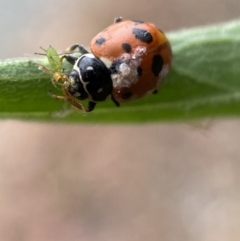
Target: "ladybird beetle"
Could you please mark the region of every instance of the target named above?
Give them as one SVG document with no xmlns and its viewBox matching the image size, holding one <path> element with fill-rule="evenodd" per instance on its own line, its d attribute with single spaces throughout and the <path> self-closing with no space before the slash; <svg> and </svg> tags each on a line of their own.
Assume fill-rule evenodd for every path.
<svg viewBox="0 0 240 241">
<path fill-rule="evenodd" d="M 91 51 L 95 56 L 99 58 L 107 65 L 111 72 L 111 76 L 113 84 L 113 89 L 112 93 L 115 100 L 121 103 L 141 98 L 152 93 L 156 93 L 159 86 L 168 72 L 171 62 L 171 48 L 169 43 L 163 32 L 159 30 L 156 26 L 151 23 L 140 21 L 123 20 L 120 18 L 116 18 L 114 24 L 98 34 L 93 38 L 90 45 Z"/>
<path fill-rule="evenodd" d="M 91 53 L 87 51 L 84 47 L 78 44 L 73 45 L 68 50 L 72 52 L 77 49 L 82 55 L 78 58 L 72 55 L 65 54 L 61 59 L 65 59 L 73 65 L 73 69 L 69 74 L 67 80 L 63 80 L 63 88 L 68 89 L 63 91 L 65 96 L 67 92 L 76 100 L 69 102 L 74 105 L 74 101 L 78 103 L 76 99 L 82 100 L 88 99 L 88 112 L 92 111 L 97 103 L 111 98 L 115 105 L 119 107 L 119 103 L 124 103 L 147 96 L 152 93 L 156 93 L 158 88 L 167 74 L 171 64 L 171 48 L 167 39 L 161 30 L 151 23 L 140 21 L 122 20 L 122 18 L 116 18 L 113 24 L 95 36 L 92 40 L 90 46 Z M 55 96 L 56 99 L 64 100 L 64 97 L 60 97 Z"/>
</svg>

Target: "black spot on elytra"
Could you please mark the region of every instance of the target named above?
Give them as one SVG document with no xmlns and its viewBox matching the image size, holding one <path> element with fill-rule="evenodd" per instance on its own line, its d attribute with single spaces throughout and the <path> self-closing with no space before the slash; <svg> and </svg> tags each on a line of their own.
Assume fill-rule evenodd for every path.
<svg viewBox="0 0 240 241">
<path fill-rule="evenodd" d="M 132 93 L 130 92 L 126 92 L 128 93 L 124 93 L 122 96 L 122 98 L 126 100 L 129 99 L 132 95 Z"/>
<path fill-rule="evenodd" d="M 127 43 L 123 43 L 122 45 L 122 49 L 123 48 L 125 52 L 130 53 L 132 48 L 131 49 L 131 45 Z"/>
<path fill-rule="evenodd" d="M 132 31 L 132 32 L 135 36 L 138 39 L 143 42 L 147 43 L 151 43 L 153 41 L 153 37 L 152 36 L 148 31 L 141 29 L 137 28 L 133 28 Z"/>
<path fill-rule="evenodd" d="M 158 92 L 158 90 L 155 90 L 151 93 L 153 94 L 157 94 Z"/>
<path fill-rule="evenodd" d="M 135 25 L 145 23 L 143 21 L 139 20 L 131 20 L 135 23 L 137 24 Z"/>
<path fill-rule="evenodd" d="M 102 37 L 96 40 L 96 45 L 99 45 L 100 46 L 105 43 L 106 39 L 105 41 L 105 38 Z"/>
<path fill-rule="evenodd" d="M 162 57 L 160 56 L 162 55 L 154 55 L 152 64 L 151 68 L 154 75 L 157 76 L 159 75 L 162 69 L 163 65 L 164 62 Z"/>
<path fill-rule="evenodd" d="M 142 75 L 142 69 L 139 65 L 139 67 L 137 67 L 137 71 L 139 77 L 140 76 Z"/>
</svg>

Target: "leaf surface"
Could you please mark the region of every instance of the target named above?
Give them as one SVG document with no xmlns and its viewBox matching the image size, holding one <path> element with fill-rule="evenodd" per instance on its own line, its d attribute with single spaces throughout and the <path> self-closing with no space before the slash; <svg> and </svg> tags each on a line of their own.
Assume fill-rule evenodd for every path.
<svg viewBox="0 0 240 241">
<path fill-rule="evenodd" d="M 32 63 L 37 62 L 47 66 L 48 62 L 47 59 L 40 58 L 32 59 L 11 59 L 0 62 L 0 118 L 18 118 L 30 120 L 58 121 L 75 122 L 141 122 L 174 121 L 209 118 L 239 116 L 240 112 L 240 21 L 233 21 L 231 22 L 207 27 L 184 30 L 167 34 L 172 46 L 173 52 L 173 62 L 171 71 L 157 94 L 126 104 L 122 104 L 120 108 L 116 108 L 112 102 L 99 103 L 94 111 L 85 116 L 79 111 L 66 116 L 70 107 L 65 103 L 51 99 L 47 94 L 50 89 L 55 93 L 61 94 L 61 92 L 54 88 L 50 80 L 51 76 L 38 70 L 37 66 Z"/>
</svg>

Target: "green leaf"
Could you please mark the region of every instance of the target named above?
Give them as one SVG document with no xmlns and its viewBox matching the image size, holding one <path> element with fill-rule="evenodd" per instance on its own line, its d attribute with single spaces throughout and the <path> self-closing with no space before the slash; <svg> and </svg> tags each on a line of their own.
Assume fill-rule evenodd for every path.
<svg viewBox="0 0 240 241">
<path fill-rule="evenodd" d="M 30 120 L 59 121 L 74 122 L 132 122 L 171 121 L 223 117 L 231 117 L 240 115 L 240 21 L 233 21 L 228 23 L 200 28 L 185 30 L 167 34 L 172 46 L 173 52 L 173 59 L 172 70 L 161 87 L 158 94 L 149 96 L 143 99 L 126 104 L 122 104 L 120 108 L 116 108 L 111 101 L 103 103 L 99 103 L 94 111 L 85 116 L 79 111 L 64 117 L 69 111 L 70 107 L 65 103 L 54 100 L 47 95 L 48 91 L 51 90 L 55 93 L 62 94 L 58 90 L 54 88 L 50 80 L 52 76 L 38 70 L 37 66 L 32 63 L 37 62 L 43 65 L 48 65 L 48 61 L 46 58 L 26 59 L 12 59 L 0 62 L 0 118 L 18 118 Z M 51 68 L 56 70 L 55 62 L 50 62 Z M 61 112 L 64 108 L 67 110 Z M 55 56 L 52 52 L 50 55 Z"/>
</svg>

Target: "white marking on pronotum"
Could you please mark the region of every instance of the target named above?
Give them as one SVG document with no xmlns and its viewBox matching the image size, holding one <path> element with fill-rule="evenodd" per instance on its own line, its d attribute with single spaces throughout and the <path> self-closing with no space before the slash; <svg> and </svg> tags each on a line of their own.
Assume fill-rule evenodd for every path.
<svg viewBox="0 0 240 241">
<path fill-rule="evenodd" d="M 85 69 L 88 70 L 92 70 L 95 69 L 91 66 L 89 66 Z"/>
<path fill-rule="evenodd" d="M 78 59 L 75 63 L 73 67 L 73 71 L 74 70 L 79 74 L 80 80 L 83 85 L 83 87 L 85 91 L 88 95 L 88 99 L 91 101 L 95 101 L 92 98 L 92 97 L 88 91 L 87 89 L 87 85 L 90 83 L 88 82 L 83 81 L 82 77 L 81 72 L 78 66 L 79 64 L 79 60 L 80 62 L 82 58 L 87 57 L 91 58 L 95 58 L 95 56 L 93 54 L 89 53 L 88 54 L 84 54 L 78 58 Z M 86 67 L 88 68 L 90 67 L 91 69 L 91 66 Z"/>
<path fill-rule="evenodd" d="M 97 91 L 97 93 L 101 93 L 103 90 L 103 88 L 99 88 Z"/>
</svg>

